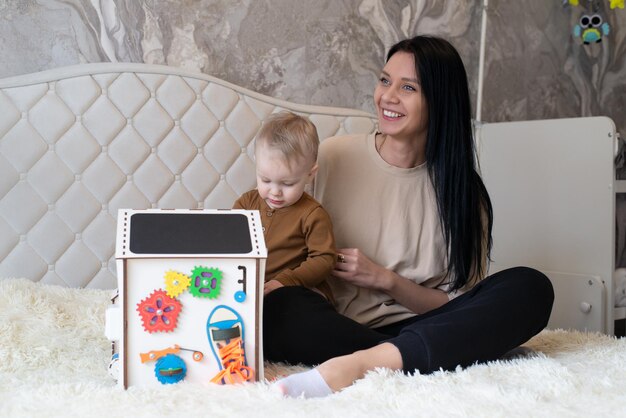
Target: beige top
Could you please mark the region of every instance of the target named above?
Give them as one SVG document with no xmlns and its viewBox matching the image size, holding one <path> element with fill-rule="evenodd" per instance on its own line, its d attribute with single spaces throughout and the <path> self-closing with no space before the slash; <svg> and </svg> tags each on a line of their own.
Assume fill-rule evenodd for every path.
<svg viewBox="0 0 626 418">
<path fill-rule="evenodd" d="M 319 170 L 315 182 L 314 196 L 325 208 L 330 215 L 333 223 L 337 248 L 358 248 L 372 260 L 404 277 L 429 287 L 437 287 L 445 291 L 449 285 L 441 283 L 447 264 L 447 253 L 439 220 L 434 190 L 428 176 L 425 164 L 408 169 L 391 166 L 382 159 L 375 148 L 375 134 L 365 135 L 350 135 L 326 139 L 321 145 L 319 155 Z M 394 323 L 416 314 L 381 291 L 357 287 L 338 279 L 330 279 L 330 284 L 338 311 L 355 320 L 372 328 Z"/>
<path fill-rule="evenodd" d="M 261 198 L 256 190 L 251 190 L 240 197 L 233 205 L 233 209 L 259 210 L 268 254 L 266 265 L 265 281 L 276 280 L 286 286 L 302 286 L 319 289 L 329 300 L 332 294 L 326 282 L 335 263 L 336 257 L 331 221 L 327 213 L 321 205 L 306 193 L 294 204 L 285 208 L 273 209 Z"/>
</svg>

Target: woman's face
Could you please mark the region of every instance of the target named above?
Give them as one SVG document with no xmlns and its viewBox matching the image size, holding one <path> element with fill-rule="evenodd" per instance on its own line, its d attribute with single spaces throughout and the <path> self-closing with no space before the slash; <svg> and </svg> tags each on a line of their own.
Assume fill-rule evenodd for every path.
<svg viewBox="0 0 626 418">
<path fill-rule="evenodd" d="M 400 51 L 394 54 L 388 61 L 382 71 L 376 88 L 374 92 L 374 99 L 377 111 L 379 126 L 381 132 L 397 139 L 413 140 L 417 137 L 425 140 L 427 131 L 428 109 L 421 88 L 420 82 L 416 73 L 414 58 L 412 54 Z"/>
</svg>

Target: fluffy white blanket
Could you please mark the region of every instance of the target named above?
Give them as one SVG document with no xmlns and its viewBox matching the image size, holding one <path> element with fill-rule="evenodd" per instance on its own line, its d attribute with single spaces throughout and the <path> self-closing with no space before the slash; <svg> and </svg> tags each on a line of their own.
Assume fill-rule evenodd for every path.
<svg viewBox="0 0 626 418">
<path fill-rule="evenodd" d="M 477 365 L 452 372 L 439 372 L 429 375 L 405 375 L 382 369 L 372 372 L 348 389 L 323 399 L 284 399 L 265 383 L 224 386 L 183 383 L 155 388 L 132 388 L 126 391 L 119 389 L 106 372 L 110 354 L 110 344 L 103 335 L 105 307 L 110 303 L 110 291 L 65 288 L 34 283 L 23 279 L 0 279 L 0 417 L 7 417 L 224 417 L 359 417 L 363 416 L 488 417 L 623 416 L 626 406 L 626 340 L 598 334 L 546 330 L 525 345 L 539 352 L 535 357 Z M 303 368 L 268 363 L 265 377 L 291 373 Z"/>
</svg>

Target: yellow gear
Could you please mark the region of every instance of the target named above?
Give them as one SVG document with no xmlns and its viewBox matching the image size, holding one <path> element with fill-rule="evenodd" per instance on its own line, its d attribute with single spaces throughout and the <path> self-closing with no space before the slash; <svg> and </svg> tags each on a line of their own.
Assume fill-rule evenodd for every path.
<svg viewBox="0 0 626 418">
<path fill-rule="evenodd" d="M 165 274 L 165 282 L 166 292 L 168 296 L 172 297 L 176 297 L 179 295 L 189 287 L 191 279 L 187 275 L 174 271 L 169 270 Z"/>
</svg>

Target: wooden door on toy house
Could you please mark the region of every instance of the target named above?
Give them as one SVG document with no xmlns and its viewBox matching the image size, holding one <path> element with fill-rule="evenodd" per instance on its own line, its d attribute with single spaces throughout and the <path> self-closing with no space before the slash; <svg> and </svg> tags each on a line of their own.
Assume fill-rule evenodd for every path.
<svg viewBox="0 0 626 418">
<path fill-rule="evenodd" d="M 258 212 L 241 210 L 123 210 L 119 210 L 116 250 L 119 291 L 125 326 L 119 346 L 120 384 L 125 388 L 132 386 L 150 386 L 188 381 L 226 384 L 263 378 L 262 335 L 261 329 L 262 293 L 267 253 Z"/>
</svg>

